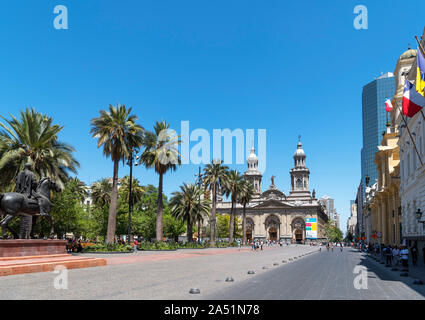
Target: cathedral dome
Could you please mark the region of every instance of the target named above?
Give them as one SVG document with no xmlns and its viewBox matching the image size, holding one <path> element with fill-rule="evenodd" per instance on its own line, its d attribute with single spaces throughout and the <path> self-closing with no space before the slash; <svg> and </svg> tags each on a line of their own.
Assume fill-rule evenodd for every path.
<svg viewBox="0 0 425 320">
<path fill-rule="evenodd" d="M 294 154 L 294 157 L 305 157 L 305 153 L 303 149 L 302 148 L 302 143 L 300 142 L 298 142 L 297 147 L 297 149 Z"/>
<path fill-rule="evenodd" d="M 256 148 L 252 147 L 250 153 L 250 154 L 247 160 L 250 161 L 258 161 L 258 159 L 255 153 L 255 149 Z"/>
<path fill-rule="evenodd" d="M 404 52 L 404 53 L 400 55 L 399 60 L 407 60 L 413 58 L 415 58 L 417 55 L 417 51 L 414 49 L 410 49 Z"/>
</svg>

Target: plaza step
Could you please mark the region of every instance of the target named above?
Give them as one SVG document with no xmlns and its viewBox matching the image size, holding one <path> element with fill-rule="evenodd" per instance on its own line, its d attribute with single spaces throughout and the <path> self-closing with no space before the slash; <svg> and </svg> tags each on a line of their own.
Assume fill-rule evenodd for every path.
<svg viewBox="0 0 425 320">
<path fill-rule="evenodd" d="M 57 266 L 62 266 L 68 269 L 72 269 L 102 266 L 106 266 L 106 259 L 86 257 L 77 256 L 73 256 L 69 254 L 65 254 L 63 255 L 50 255 L 26 257 L 12 257 L 0 260 L 0 276 L 4 276 L 28 273 L 45 272 L 54 271 Z"/>
</svg>

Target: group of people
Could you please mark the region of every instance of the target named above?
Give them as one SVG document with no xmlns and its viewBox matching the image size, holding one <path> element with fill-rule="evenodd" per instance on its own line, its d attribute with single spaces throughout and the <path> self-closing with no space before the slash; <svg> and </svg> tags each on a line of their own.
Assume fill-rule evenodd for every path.
<svg viewBox="0 0 425 320">
<path fill-rule="evenodd" d="M 326 246 L 327 251 L 331 250 L 333 253 L 334 249 L 334 248 L 339 249 L 342 253 L 343 249 L 343 244 L 338 242 L 328 242 L 327 241 Z M 320 243 L 319 246 L 319 251 L 321 251 L 322 247 L 322 243 Z"/>
<path fill-rule="evenodd" d="M 66 245 L 66 249 L 67 253 L 71 253 L 75 252 L 79 253 L 82 252 L 83 248 L 80 240 L 77 241 L 76 239 L 67 238 Z"/>
<path fill-rule="evenodd" d="M 405 245 L 396 246 L 386 245 L 380 244 L 368 243 L 361 246 L 362 251 L 366 252 L 370 254 L 380 255 L 385 258 L 386 265 L 394 266 L 392 265 L 398 266 L 401 264 L 404 270 L 408 271 L 409 257 L 411 257 L 412 266 L 417 266 L 418 256 L 418 251 L 417 247 L 415 243 L 409 248 Z M 422 249 L 424 258 L 424 264 L 425 262 L 425 247 Z"/>
<path fill-rule="evenodd" d="M 258 240 L 251 240 L 251 243 L 250 243 L 252 251 L 257 251 L 258 249 L 263 250 L 263 246 L 265 245 L 269 247 L 276 246 L 280 246 L 281 248 L 284 244 L 284 243 L 281 239 L 280 241 L 272 240 L 268 240 L 266 241 L 260 240 L 256 239 Z M 289 244 L 287 241 L 286 243 L 287 247 Z"/>
</svg>

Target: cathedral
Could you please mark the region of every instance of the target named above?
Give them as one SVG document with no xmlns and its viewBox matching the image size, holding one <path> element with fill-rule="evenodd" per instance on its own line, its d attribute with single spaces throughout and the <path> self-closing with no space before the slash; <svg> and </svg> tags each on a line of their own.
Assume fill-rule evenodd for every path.
<svg viewBox="0 0 425 320">
<path fill-rule="evenodd" d="M 315 196 L 315 190 L 311 194 L 309 190 L 309 178 L 310 172 L 306 165 L 306 155 L 302 147 L 302 143 L 299 140 L 294 156 L 294 167 L 290 170 L 291 188 L 287 196 L 274 185 L 274 176 L 271 177 L 271 183 L 268 189 L 263 192 L 261 187 L 262 179 L 262 175 L 258 168 L 258 159 L 255 153 L 255 149 L 253 147 L 247 160 L 248 167 L 244 175 L 245 179 L 251 182 L 255 190 L 255 194 L 252 200 L 246 207 L 246 211 L 247 239 L 270 240 L 283 241 L 295 243 L 306 243 L 325 240 L 324 226 L 328 219 L 324 208 Z M 231 202 L 219 201 L 217 204 L 217 214 L 230 214 Z M 237 216 L 242 217 L 243 207 L 238 203 L 235 212 Z"/>
</svg>

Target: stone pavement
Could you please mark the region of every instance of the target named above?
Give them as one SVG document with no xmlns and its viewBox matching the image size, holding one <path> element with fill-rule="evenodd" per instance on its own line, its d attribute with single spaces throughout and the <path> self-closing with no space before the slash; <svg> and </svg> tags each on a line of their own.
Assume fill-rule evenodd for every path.
<svg viewBox="0 0 425 320">
<path fill-rule="evenodd" d="M 354 249 L 344 248 L 343 252 L 336 249 L 332 251 L 323 250 L 319 253 L 311 255 L 290 264 L 286 264 L 261 275 L 250 281 L 241 282 L 225 290 L 220 290 L 202 298 L 205 299 L 245 299 L 254 300 L 258 299 L 279 300 L 287 300 L 294 299 L 298 300 L 311 299 L 328 300 L 326 299 L 344 300 L 425 300 L 425 286 L 412 285 L 412 279 L 400 277 L 399 272 L 394 272 L 363 254 Z M 355 266 L 364 266 L 367 271 L 367 288 L 361 289 L 355 287 L 354 282 L 355 278 L 359 274 L 355 270 Z"/>
<path fill-rule="evenodd" d="M 252 252 L 251 250 L 230 248 L 225 249 L 183 250 L 172 252 L 140 252 L 135 254 L 91 255 L 108 259 L 108 266 L 83 269 L 67 270 L 68 289 L 55 289 L 53 284 L 58 274 L 50 272 L 0 277 L 0 299 L 184 299 L 365 299 L 425 299 L 425 286 L 413 286 L 411 278 L 404 278 L 356 250 L 347 247 L 342 251 L 327 252 L 325 248 L 320 253 L 317 247 L 291 245 L 287 247 L 265 247 L 263 251 Z M 353 268 L 363 264 L 368 270 L 368 290 L 355 290 L 353 283 L 354 277 Z M 189 294 L 190 288 L 200 288 L 200 294 Z M 231 276 L 234 281 L 229 283 L 224 280 Z M 247 274 L 251 269 L 256 274 Z"/>
<path fill-rule="evenodd" d="M 180 250 L 173 252 L 140 252 L 133 254 L 87 255 L 107 259 L 108 265 L 104 267 L 100 267 L 84 269 L 68 270 L 68 290 L 56 290 L 53 285 L 56 275 L 52 272 L 10 276 L 0 278 L 0 299 L 190 299 L 202 297 L 223 287 L 228 287 L 235 283 L 250 279 L 277 267 L 283 259 L 289 260 L 295 257 L 299 260 L 305 259 L 304 254 L 316 251 L 317 247 L 291 245 L 287 247 L 264 247 L 263 251 L 254 252 L 249 249 L 225 248 L 226 249 Z M 201 294 L 195 297 L 188 292 L 192 288 L 200 288 Z M 226 277 L 232 277 L 234 282 L 225 282 Z M 255 270 L 255 275 L 249 275 L 248 270 Z"/>
</svg>

